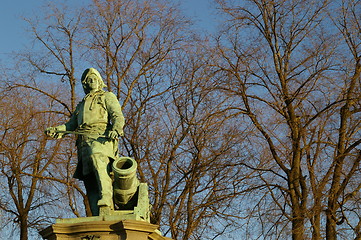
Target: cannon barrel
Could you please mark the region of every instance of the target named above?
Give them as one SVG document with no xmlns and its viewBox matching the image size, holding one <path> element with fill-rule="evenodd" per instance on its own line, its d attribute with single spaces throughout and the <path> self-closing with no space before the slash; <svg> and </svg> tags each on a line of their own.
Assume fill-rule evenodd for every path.
<svg viewBox="0 0 361 240">
<path fill-rule="evenodd" d="M 114 161 L 112 165 L 112 169 L 114 174 L 114 181 L 113 186 L 114 200 L 115 204 L 120 205 L 126 205 L 136 193 L 138 189 L 139 184 L 140 184 L 136 174 L 137 164 L 135 160 L 129 157 L 120 157 Z"/>
</svg>

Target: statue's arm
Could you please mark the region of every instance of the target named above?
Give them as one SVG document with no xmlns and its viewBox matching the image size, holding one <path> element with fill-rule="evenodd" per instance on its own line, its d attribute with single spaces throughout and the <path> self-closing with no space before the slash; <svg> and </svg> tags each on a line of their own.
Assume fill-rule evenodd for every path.
<svg viewBox="0 0 361 240">
<path fill-rule="evenodd" d="M 123 136 L 123 129 L 125 122 L 124 118 L 120 104 L 118 100 L 114 94 L 110 92 L 107 92 L 105 96 L 105 100 L 106 106 L 108 113 L 108 115 L 112 123 L 112 128 L 111 130 L 116 132 L 119 136 Z"/>
<path fill-rule="evenodd" d="M 75 111 L 72 113 L 71 117 L 68 122 L 63 125 L 64 127 L 62 128 L 65 128 L 64 131 L 72 131 L 76 130 L 77 126 L 78 128 L 78 123 L 77 118 L 79 111 L 79 105 L 81 104 L 78 104 Z M 62 126 L 61 124 L 60 126 Z"/>
<path fill-rule="evenodd" d="M 54 127 L 50 127 L 46 128 L 45 133 L 47 135 L 53 138 L 58 139 L 63 137 L 64 133 L 60 133 L 66 131 L 74 131 L 77 127 L 77 123 L 78 105 L 76 109 L 73 113 L 70 119 L 67 123 Z"/>
</svg>

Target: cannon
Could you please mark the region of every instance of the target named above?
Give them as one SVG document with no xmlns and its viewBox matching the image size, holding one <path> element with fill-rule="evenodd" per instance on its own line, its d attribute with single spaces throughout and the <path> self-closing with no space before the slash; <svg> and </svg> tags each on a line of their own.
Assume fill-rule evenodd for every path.
<svg viewBox="0 0 361 240">
<path fill-rule="evenodd" d="M 149 211 L 150 209 L 148 193 L 148 185 L 145 183 L 140 183 L 136 173 L 137 167 L 137 162 L 133 159 L 129 157 L 119 157 L 112 163 L 113 181 L 113 199 L 115 206 L 115 211 L 110 215 L 120 215 L 128 219 L 142 220 L 150 222 L 150 215 Z"/>
<path fill-rule="evenodd" d="M 127 210 L 132 207 L 132 202 L 134 205 L 134 199 L 138 189 L 139 184 L 140 184 L 138 179 L 136 175 L 137 165 L 136 161 L 134 159 L 127 157 L 120 157 L 113 162 L 112 168 L 114 176 L 113 189 L 114 202 L 120 209 Z"/>
</svg>

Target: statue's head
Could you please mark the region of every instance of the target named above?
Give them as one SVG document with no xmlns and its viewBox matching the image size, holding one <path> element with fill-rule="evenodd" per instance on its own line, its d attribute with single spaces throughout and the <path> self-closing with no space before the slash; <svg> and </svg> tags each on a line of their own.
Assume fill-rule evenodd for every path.
<svg viewBox="0 0 361 240">
<path fill-rule="evenodd" d="M 106 86 L 103 81 L 101 77 L 99 72 L 96 69 L 92 68 L 87 68 L 83 73 L 81 79 L 82 85 L 85 93 L 87 94 L 91 91 L 95 91 L 103 89 Z"/>
</svg>

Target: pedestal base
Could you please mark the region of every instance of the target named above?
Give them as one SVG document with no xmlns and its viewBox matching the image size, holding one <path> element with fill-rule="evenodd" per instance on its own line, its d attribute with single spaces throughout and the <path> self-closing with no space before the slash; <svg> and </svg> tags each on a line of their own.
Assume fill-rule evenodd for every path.
<svg viewBox="0 0 361 240">
<path fill-rule="evenodd" d="M 56 223 L 39 232 L 44 239 L 51 240 L 171 240 L 170 238 L 164 237 L 157 230 L 159 226 L 142 221 L 131 220 L 113 221 L 95 221 L 98 219 L 93 219 L 93 221 L 89 221 L 72 223 Z"/>
</svg>

